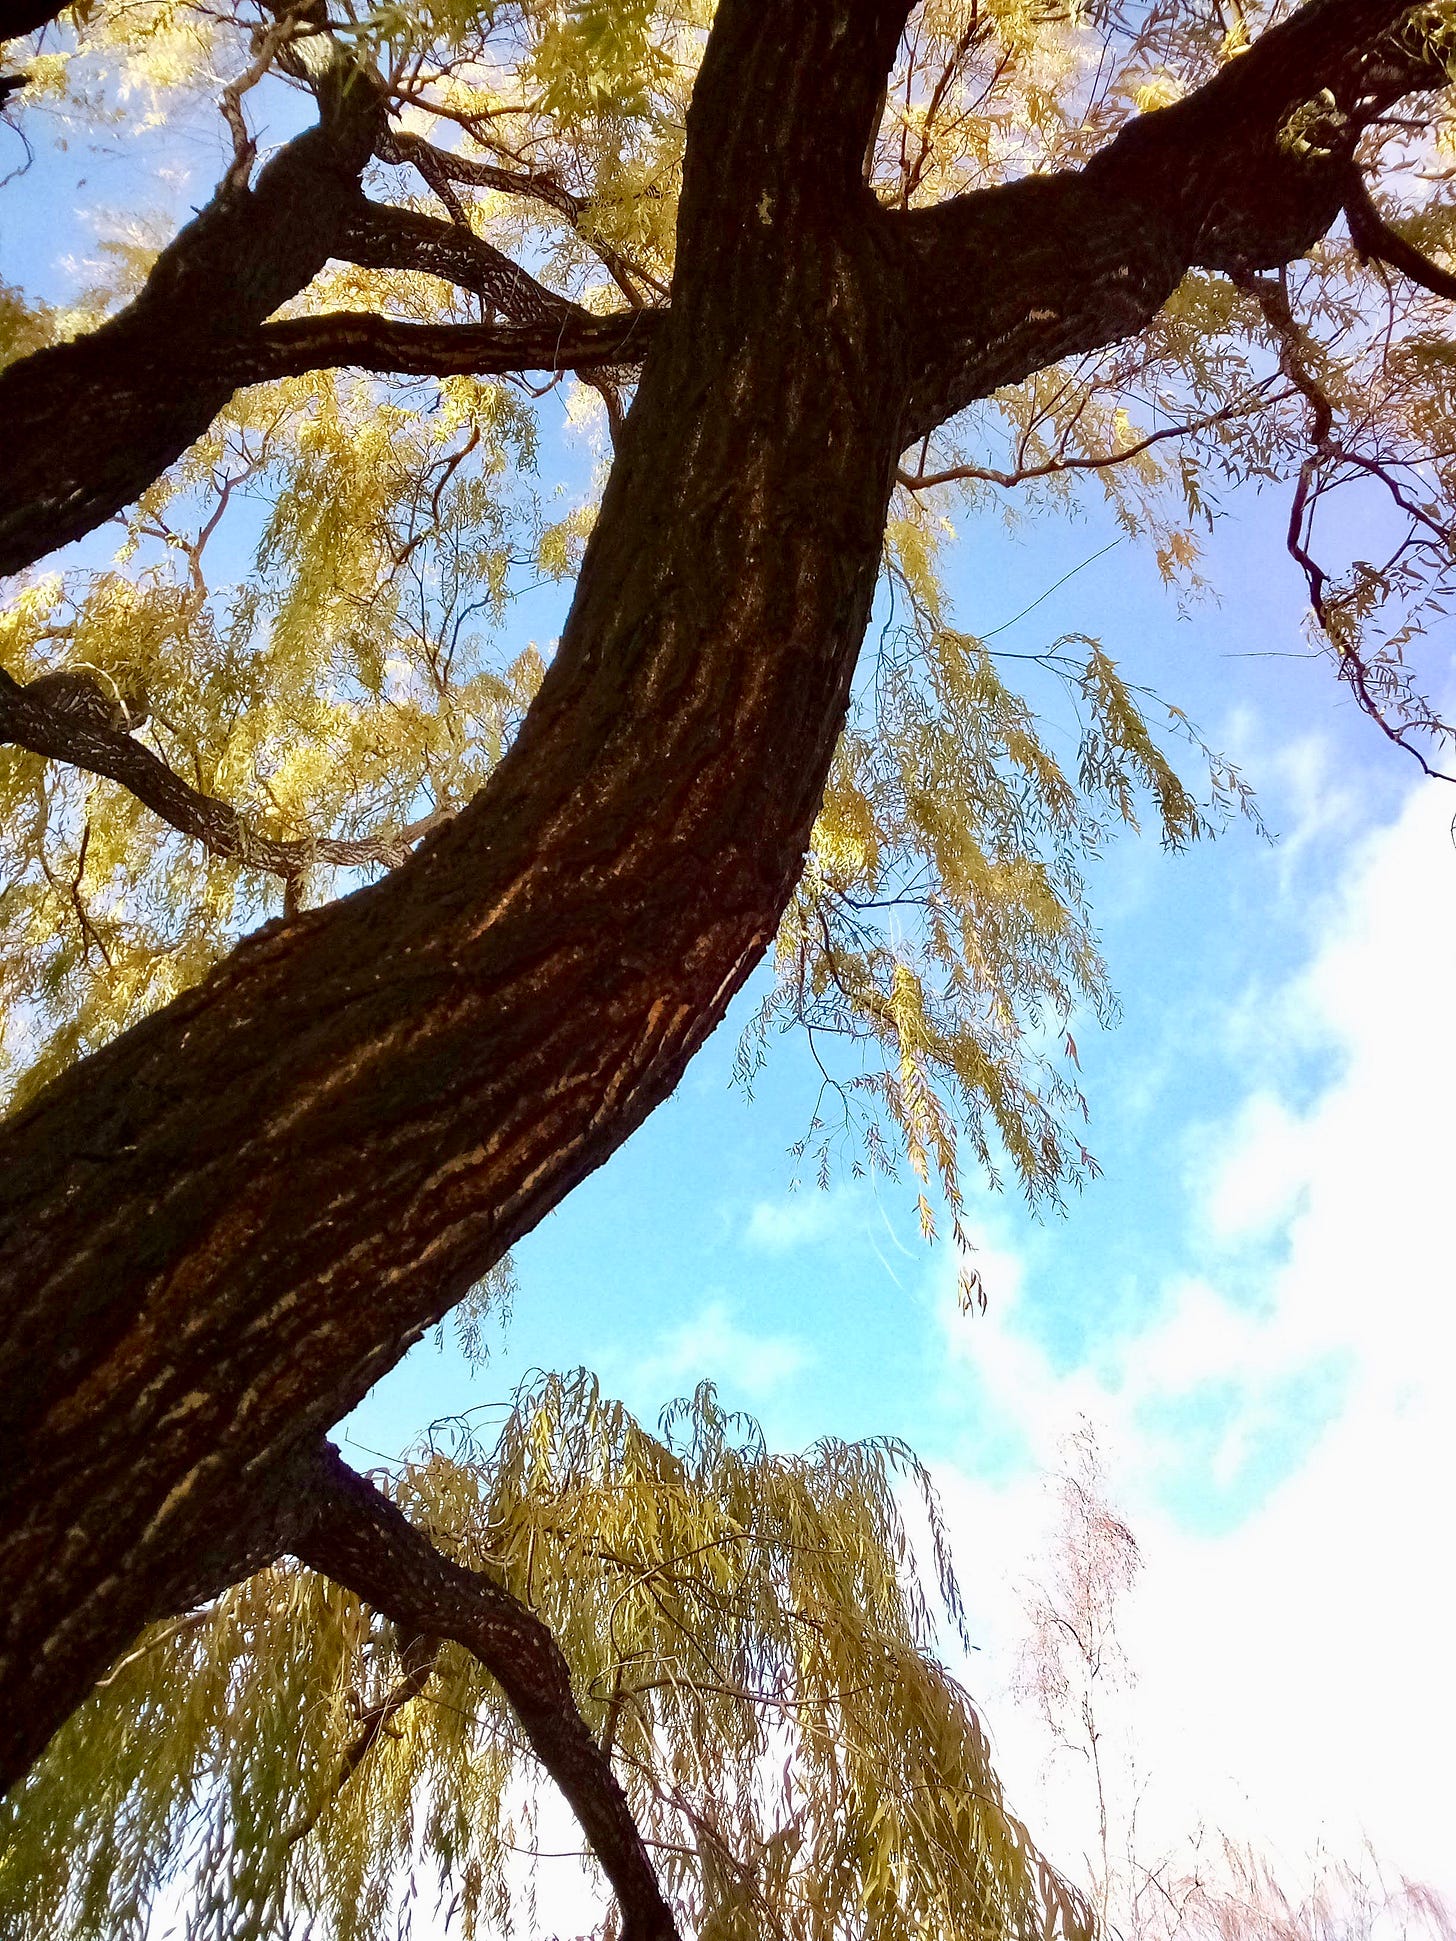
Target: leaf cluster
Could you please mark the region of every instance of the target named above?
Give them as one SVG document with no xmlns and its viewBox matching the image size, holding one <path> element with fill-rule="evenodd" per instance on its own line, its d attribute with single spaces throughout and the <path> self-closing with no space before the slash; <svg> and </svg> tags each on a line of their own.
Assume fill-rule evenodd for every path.
<svg viewBox="0 0 1456 1941">
<path fill-rule="evenodd" d="M 499 1420 L 444 1423 L 387 1484 L 413 1521 L 454 1558 L 495 1575 L 550 1623 L 569 1661 L 582 1713 L 611 1758 L 685 1929 L 709 1937 L 778 1935 L 787 1941 L 1087 1933 L 1086 1908 L 1042 1858 L 1003 1800 L 985 1733 L 966 1693 L 934 1655 L 937 1622 L 964 1633 L 961 1599 L 929 1477 L 900 1442 L 821 1443 L 797 1458 L 770 1453 L 754 1421 L 724 1409 L 709 1385 L 668 1409 L 655 1436 L 581 1372 L 530 1381 Z M 373 1941 L 431 1884 L 468 1935 L 532 1924 L 531 1886 L 518 1863 L 540 1849 L 539 1778 L 499 1692 L 467 1653 L 445 1646 L 418 1694 L 389 1712 L 411 1646 L 331 1583 L 288 1565 L 265 1571 L 192 1616 L 152 1629 L 71 1722 L 4 1809 L 0 1917 L 15 1936 L 140 1937 L 166 1907 L 192 1936 L 324 1935 Z M 912 1514 L 929 1534 L 923 1575 L 908 1529 Z M 388 1720 L 359 1757 L 360 1720 Z"/>
</svg>

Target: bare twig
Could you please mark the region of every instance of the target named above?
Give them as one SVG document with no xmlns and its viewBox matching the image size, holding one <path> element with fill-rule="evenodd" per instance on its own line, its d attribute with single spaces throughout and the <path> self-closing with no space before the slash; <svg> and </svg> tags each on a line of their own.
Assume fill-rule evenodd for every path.
<svg viewBox="0 0 1456 1941">
<path fill-rule="evenodd" d="M 434 1672 L 440 1652 L 440 1641 L 417 1633 L 408 1640 L 401 1653 L 404 1674 L 379 1703 L 361 1713 L 360 1732 L 347 1748 L 329 1793 L 285 1831 L 284 1843 L 290 1847 L 306 1837 L 341 1793 L 382 1734 L 392 1731 L 394 1719 L 407 1705 L 422 1694 Z"/>
<path fill-rule="evenodd" d="M 1413 727 L 1435 734 L 1450 734 L 1446 725 L 1427 708 L 1419 721 L 1392 720 L 1375 691 L 1373 670 L 1329 596 L 1330 577 L 1313 553 L 1311 544 L 1314 507 L 1329 485 L 1331 471 L 1344 464 L 1376 479 L 1388 489 L 1395 504 L 1416 524 L 1426 527 L 1449 555 L 1452 547 L 1451 531 L 1403 494 L 1389 467 L 1344 445 L 1335 435 L 1335 406 L 1317 373 L 1319 351 L 1292 313 L 1282 271 L 1278 278 L 1250 274 L 1235 280 L 1256 302 L 1277 343 L 1280 368 L 1308 405 L 1310 450 L 1300 467 L 1292 500 L 1286 540 L 1287 549 L 1306 577 L 1313 614 L 1339 657 L 1339 668 L 1361 708 L 1391 742 L 1411 756 L 1428 777 L 1456 782 L 1456 777 L 1434 766 L 1408 735 Z"/>
<path fill-rule="evenodd" d="M 914 474 L 897 469 L 897 483 L 917 492 L 957 481 L 985 481 L 1008 489 L 1025 482 L 1066 472 L 1102 470 L 1119 465 L 1168 440 L 1193 436 L 1238 417 L 1245 416 L 1270 401 L 1267 386 L 1257 386 L 1252 393 L 1201 417 L 1161 428 L 1118 450 L 1086 456 L 1067 456 L 1063 451 L 1047 461 L 1009 471 L 966 464 L 928 473 L 923 466 Z"/>
</svg>

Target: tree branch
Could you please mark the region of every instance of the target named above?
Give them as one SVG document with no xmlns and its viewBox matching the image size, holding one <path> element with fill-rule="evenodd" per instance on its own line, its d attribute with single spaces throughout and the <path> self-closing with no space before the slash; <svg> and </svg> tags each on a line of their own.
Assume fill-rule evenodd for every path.
<svg viewBox="0 0 1456 1941">
<path fill-rule="evenodd" d="M 448 1560 L 373 1484 L 346 1466 L 333 1446 L 325 1443 L 311 1487 L 318 1513 L 291 1541 L 298 1558 L 352 1591 L 410 1633 L 449 1639 L 468 1649 L 501 1685 L 535 1754 L 571 1807 L 619 1900 L 623 1941 L 676 1941 L 677 1931 L 621 1787 L 578 1711 L 566 1662 L 547 1626 L 496 1580 Z"/>
<path fill-rule="evenodd" d="M 352 367 L 398 375 L 504 374 L 528 371 L 582 372 L 640 365 L 668 312 L 643 310 L 596 318 L 587 314 L 534 324 L 431 325 L 406 323 L 368 313 L 340 312 L 267 324 L 247 337 L 217 345 L 211 368 L 218 377 L 226 375 L 230 389 L 321 368 Z"/>
<path fill-rule="evenodd" d="M 1279 266 L 1305 253 L 1333 222 L 1349 193 L 1347 158 L 1360 131 L 1404 93 L 1447 85 L 1448 75 L 1412 22 L 1407 0 L 1312 0 L 1180 103 L 1139 116 L 1081 170 L 1027 178 L 920 210 L 884 212 L 884 226 L 903 263 L 905 301 L 917 359 L 905 436 L 907 447 L 971 402 L 1060 359 L 1098 349 L 1133 334 L 1150 321 L 1190 267 L 1236 274 Z M 1295 111 L 1328 95 L 1318 142 L 1293 143 L 1286 134 Z"/>
<path fill-rule="evenodd" d="M 646 290 L 665 298 L 668 288 L 587 228 L 591 204 L 565 187 L 551 172 L 523 163 L 512 169 L 454 154 L 404 130 L 389 129 L 381 138 L 376 151 L 380 159 L 395 165 L 413 163 L 434 186 L 443 179 L 541 203 L 557 212 L 590 247 L 634 307 L 643 305 Z"/>
<path fill-rule="evenodd" d="M 328 837 L 282 840 L 259 831 L 228 804 L 191 787 L 154 753 L 124 729 L 52 704 L 44 692 L 47 676 L 27 687 L 0 669 L 0 740 L 95 773 L 120 784 L 173 828 L 201 842 L 210 853 L 277 875 L 291 885 L 316 863 L 347 867 L 402 864 L 416 842 L 445 820 L 450 812 L 438 809 L 396 833 L 352 840 Z M 97 700 L 104 707 L 106 698 L 97 687 Z"/>
<path fill-rule="evenodd" d="M 1422 287 L 1448 300 L 1456 300 L 1456 275 L 1442 269 L 1397 233 L 1384 219 L 1373 200 L 1363 174 L 1353 159 L 1347 171 L 1344 207 L 1351 239 L 1362 259 L 1378 261 L 1400 272 Z"/>
<path fill-rule="evenodd" d="M 29 35 L 56 19 L 70 0 L 0 0 L 0 44 Z"/>
<path fill-rule="evenodd" d="M 478 295 L 505 318 L 523 324 L 554 320 L 561 324 L 589 321 L 592 314 L 544 287 L 523 268 L 463 224 L 446 222 L 419 212 L 374 203 L 361 197 L 345 218 L 334 254 L 364 267 L 423 272 L 443 279 Z"/>
<path fill-rule="evenodd" d="M 934 472 L 897 470 L 897 482 L 911 491 L 922 491 L 953 482 L 980 481 L 1008 488 L 1065 472 L 1104 470 L 1132 460 L 1158 444 L 1171 440 L 1195 436 L 1220 424 L 1247 415 L 1258 406 L 1268 402 L 1267 389 L 1259 388 L 1251 395 L 1198 418 L 1160 428 L 1119 449 L 1081 456 L 1069 456 L 1064 450 L 1048 460 L 1011 471 L 968 464 L 950 466 Z"/>
<path fill-rule="evenodd" d="M 1383 463 L 1352 450 L 1335 436 L 1336 409 L 1316 370 L 1319 352 L 1291 310 L 1283 280 L 1251 275 L 1240 279 L 1240 287 L 1256 301 L 1278 347 L 1280 368 L 1308 405 L 1310 449 L 1300 467 L 1292 497 L 1286 537 L 1287 550 L 1306 576 L 1312 613 L 1336 652 L 1340 674 L 1352 689 L 1358 704 L 1391 742 L 1411 756 L 1429 778 L 1453 781 L 1456 777 L 1436 767 L 1409 737 L 1412 730 L 1422 731 L 1450 741 L 1451 727 L 1426 706 L 1415 720 L 1392 720 L 1377 693 L 1378 673 L 1361 649 L 1357 627 L 1329 594 L 1330 577 L 1312 552 L 1314 512 L 1321 494 L 1327 487 L 1329 471 L 1344 465 L 1378 480 L 1414 527 L 1424 527 L 1444 557 L 1451 557 L 1454 534 L 1406 494 Z"/>
<path fill-rule="evenodd" d="M 425 1691 L 437 1665 L 441 1640 L 420 1634 L 410 1636 L 400 1655 L 404 1673 L 383 1699 L 360 1716 L 360 1731 L 345 1752 L 329 1794 L 288 1828 L 284 1840 L 291 1847 L 310 1833 L 353 1776 L 381 1735 L 390 1731 L 398 1714 Z"/>
<path fill-rule="evenodd" d="M 316 80 L 319 121 L 272 156 L 250 189 L 234 169 L 206 207 L 164 248 L 138 297 L 100 328 L 69 343 L 44 348 L 0 371 L 0 419 L 6 438 L 4 497 L 0 504 L 0 574 L 14 572 L 54 548 L 79 537 L 132 501 L 206 429 L 236 387 L 217 366 L 217 345 L 244 335 L 302 290 L 332 254 L 346 213 L 359 200 L 358 177 L 372 151 L 383 110 L 377 80 L 340 53 Z"/>
</svg>

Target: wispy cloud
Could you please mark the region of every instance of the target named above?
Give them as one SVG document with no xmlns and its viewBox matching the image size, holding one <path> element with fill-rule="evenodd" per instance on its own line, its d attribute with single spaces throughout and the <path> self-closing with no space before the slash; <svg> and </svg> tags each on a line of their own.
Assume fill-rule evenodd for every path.
<svg viewBox="0 0 1456 1941">
<path fill-rule="evenodd" d="M 665 1333 L 638 1369 L 638 1381 L 651 1388 L 685 1390 L 709 1378 L 755 1402 L 765 1399 L 810 1366 L 817 1357 L 810 1345 L 801 1335 L 754 1331 L 740 1322 L 733 1306 L 724 1298 L 713 1298 L 691 1319 Z"/>
<path fill-rule="evenodd" d="M 795 1248 L 822 1244 L 842 1234 L 845 1224 L 844 1194 L 807 1189 L 778 1202 L 761 1200 L 752 1207 L 744 1237 L 748 1245 L 770 1252 L 785 1252 Z"/>
</svg>

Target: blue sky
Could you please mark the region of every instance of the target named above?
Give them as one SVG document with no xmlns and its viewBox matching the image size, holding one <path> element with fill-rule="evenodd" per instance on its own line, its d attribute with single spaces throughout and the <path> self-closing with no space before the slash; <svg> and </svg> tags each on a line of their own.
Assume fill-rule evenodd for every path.
<svg viewBox="0 0 1456 1941">
<path fill-rule="evenodd" d="M 1448 828 L 1455 803 L 1381 740 L 1301 643 L 1299 583 L 1282 550 L 1283 492 L 1239 493 L 1211 544 L 1208 569 L 1223 598 L 1181 617 L 1148 563 L 1125 545 L 1092 562 L 1000 639 L 1033 650 L 1070 627 L 1097 634 L 1125 669 L 1183 707 L 1249 774 L 1276 842 L 1238 823 L 1220 841 L 1171 857 L 1147 839 L 1123 838 L 1094 873 L 1091 892 L 1124 1016 L 1112 1033 L 1074 1019 L 1102 1177 L 1058 1219 L 1035 1223 L 1016 1199 L 973 1192 L 970 1211 L 991 1302 L 985 1317 L 957 1313 L 949 1251 L 920 1243 L 912 1192 L 883 1183 L 792 1190 L 789 1150 L 812 1112 L 817 1080 L 803 1044 L 779 1040 L 750 1102 L 728 1082 L 734 1047 L 762 987 L 751 983 L 670 1102 L 519 1249 L 517 1311 L 485 1372 L 426 1342 L 359 1409 L 345 1431 L 355 1459 L 396 1454 L 432 1420 L 502 1396 L 531 1367 L 589 1365 L 646 1417 L 706 1376 L 787 1446 L 824 1435 L 903 1434 L 933 1465 L 950 1510 L 980 1647 L 969 1677 L 986 1704 L 1015 1800 L 1072 1867 L 1086 1837 L 1085 1804 L 1006 1690 L 1019 1622 L 1017 1592 L 1045 1530 L 1045 1474 L 1081 1414 L 1096 1422 L 1148 1562 L 1128 1623 L 1142 1678 L 1129 1719 L 1169 1843 L 1203 1819 L 1303 1854 L 1323 1830 L 1337 1847 L 1367 1831 L 1396 1862 L 1456 1889 L 1449 1747 L 1456 1739 L 1446 1501 L 1452 1467 L 1450 1157 L 1456 1054 L 1446 1022 L 1456 962 L 1456 863 Z M 94 166 L 113 206 L 135 195 L 186 209 L 216 173 L 212 127 L 166 183 L 136 145 L 84 164 L 47 155 L 0 200 L 0 274 L 60 291 L 75 283 L 87 235 L 64 219 L 75 177 Z M 964 530 L 952 574 L 961 625 L 988 632 L 1108 541 L 1096 515 L 1007 533 L 991 518 Z M 546 643 L 555 619 L 544 608 L 521 620 Z M 1432 683 L 1451 691 L 1449 642 Z"/>
<path fill-rule="evenodd" d="M 1019 1626 L 1016 1590 L 1037 1548 L 1058 1440 L 1084 1413 L 1097 1423 L 1149 1562 L 1130 1623 L 1140 1640 L 1142 1716 L 1130 1719 L 1171 1846 L 1202 1817 L 1304 1855 L 1320 1837 L 1348 1850 L 1367 1832 L 1401 1865 L 1451 1885 L 1451 1791 L 1441 1750 L 1456 1722 L 1441 1612 L 1450 1579 L 1438 1533 L 1452 1438 L 1441 1428 L 1451 1336 L 1443 1158 L 1454 1061 L 1441 1029 L 1455 938 L 1450 806 L 1359 718 L 1325 668 L 1301 656 L 1299 587 L 1280 547 L 1281 496 L 1245 494 L 1215 537 L 1210 561 L 1224 598 L 1181 619 L 1147 564 L 1122 548 L 1085 570 L 1016 629 L 1015 644 L 1035 647 L 1071 625 L 1099 633 L 1125 666 L 1187 709 L 1250 773 L 1276 841 L 1243 824 L 1184 856 L 1124 839 L 1094 876 L 1093 893 L 1124 1015 L 1114 1032 L 1076 1024 L 1102 1177 L 1059 1218 L 1036 1223 L 1015 1198 L 976 1194 L 971 1205 L 992 1304 L 984 1319 L 956 1312 L 948 1250 L 922 1246 L 909 1190 L 881 1183 L 792 1190 L 791 1146 L 812 1107 L 817 1077 L 802 1045 L 780 1041 L 750 1103 L 728 1083 L 734 1045 L 756 998 L 748 989 L 667 1106 L 518 1251 L 521 1298 L 496 1360 L 479 1376 L 426 1344 L 374 1394 L 349 1427 L 362 1444 L 391 1453 L 431 1419 L 502 1393 L 529 1367 L 588 1364 L 646 1416 L 706 1375 L 788 1446 L 822 1434 L 902 1433 L 934 1464 L 953 1516 L 982 1649 L 972 1665 L 1016 1797 L 1075 1867 L 1087 1808 L 1006 1690 Z M 978 631 L 1014 612 L 1102 542 L 1096 520 L 1081 526 L 969 531 L 955 567 L 961 620 Z M 1428 1533 L 1391 1551 L 1394 1530 Z"/>
<path fill-rule="evenodd" d="M 1075 1020 L 1101 1177 L 1060 1218 L 1036 1222 L 1016 1199 L 977 1191 L 970 1207 L 991 1301 L 986 1317 L 957 1312 L 949 1251 L 919 1241 L 912 1192 L 886 1183 L 792 1188 L 791 1146 L 813 1106 L 817 1074 L 797 1040 L 780 1041 L 750 1103 L 729 1082 L 734 1046 L 756 1000 L 752 984 L 666 1106 L 518 1250 L 521 1296 L 494 1362 L 482 1375 L 425 1344 L 363 1406 L 347 1430 L 360 1446 L 392 1453 L 432 1419 L 502 1394 L 530 1367 L 588 1364 L 645 1416 L 705 1376 L 788 1446 L 825 1434 L 901 1433 L 931 1462 L 949 1504 L 981 1648 L 967 1674 L 986 1706 L 1014 1797 L 1073 1870 L 1088 1844 L 1087 1799 L 1008 1690 L 1021 1623 L 1018 1592 L 1046 1536 L 1046 1475 L 1082 1415 L 1096 1424 L 1148 1563 L 1127 1618 L 1141 1677 L 1123 1726 L 1149 1784 L 1144 1837 L 1172 1851 L 1201 1821 L 1271 1843 L 1293 1867 L 1321 1841 L 1347 1853 L 1368 1836 L 1397 1866 L 1456 1889 L 1448 1747 L 1455 1732 L 1444 1507 L 1456 1440 L 1445 1395 L 1452 1353 L 1449 1122 L 1456 1062 L 1444 1022 L 1456 963 L 1455 803 L 1383 742 L 1301 644 L 1300 588 L 1282 550 L 1283 495 L 1242 493 L 1210 547 L 1222 600 L 1181 618 L 1147 563 L 1122 548 L 1082 572 L 1016 630 L 1015 644 L 1036 647 L 1071 625 L 1099 634 L 1125 667 L 1185 708 L 1256 784 L 1274 842 L 1244 824 L 1182 856 L 1124 838 L 1094 874 L 1093 895 L 1124 1016 L 1113 1032 Z M 987 525 L 967 532 L 954 569 L 961 623 L 976 631 L 998 623 L 1102 543 L 1098 521 L 1029 529 L 1019 543 Z"/>
</svg>

